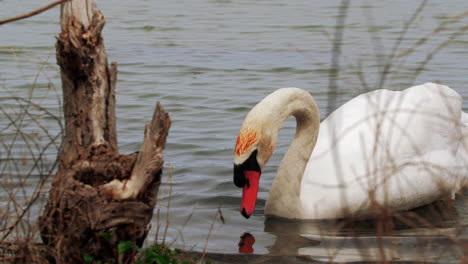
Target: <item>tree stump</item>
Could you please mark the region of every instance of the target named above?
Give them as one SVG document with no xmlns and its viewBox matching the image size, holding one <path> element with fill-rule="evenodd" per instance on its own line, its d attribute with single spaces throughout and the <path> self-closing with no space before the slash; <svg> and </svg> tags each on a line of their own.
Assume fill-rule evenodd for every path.
<svg viewBox="0 0 468 264">
<path fill-rule="evenodd" d="M 105 23 L 103 15 L 97 8 L 94 0 L 72 0 L 61 5 L 61 32 L 57 40 L 56 48 L 57 62 L 60 67 L 63 90 L 65 123 L 64 146 L 60 155 L 60 167 L 53 181 L 46 207 L 39 221 L 41 236 L 56 263 L 83 263 L 86 255 L 90 256 L 105 263 L 117 259 L 117 244 L 123 241 L 132 241 L 138 246 L 142 245 L 148 231 L 147 225 L 151 220 L 161 179 L 163 160 L 162 153 L 170 125 L 170 119 L 158 102 L 151 122 L 146 125 L 143 143 L 139 152 L 123 156 L 118 152 L 115 116 L 115 89 L 117 69 L 116 63 L 108 64 L 101 32 Z M 123 261 L 127 263 L 135 254 L 135 250 L 126 251 Z"/>
</svg>

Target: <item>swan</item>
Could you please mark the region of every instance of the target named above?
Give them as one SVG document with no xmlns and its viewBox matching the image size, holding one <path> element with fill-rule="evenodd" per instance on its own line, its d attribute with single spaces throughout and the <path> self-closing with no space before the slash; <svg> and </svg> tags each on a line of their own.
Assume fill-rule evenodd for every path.
<svg viewBox="0 0 468 264">
<path fill-rule="evenodd" d="M 462 98 L 457 92 L 446 86 L 433 83 L 426 83 L 399 91 L 381 89 L 360 95 L 349 101 L 333 112 L 321 124 L 318 107 L 310 93 L 298 88 L 282 88 L 275 91 L 258 103 L 246 116 L 239 131 L 234 151 L 234 184 L 243 189 L 240 210 L 244 218 L 249 218 L 255 210 L 261 172 L 275 149 L 278 133 L 287 118 L 292 115 L 296 120 L 296 132 L 288 150 L 282 160 L 269 192 L 264 211 L 265 215 L 294 219 L 332 219 L 352 217 L 370 217 L 378 215 L 384 208 L 393 211 L 407 210 L 427 204 L 447 196 L 453 197 L 468 183 L 468 115 L 462 111 Z"/>
</svg>

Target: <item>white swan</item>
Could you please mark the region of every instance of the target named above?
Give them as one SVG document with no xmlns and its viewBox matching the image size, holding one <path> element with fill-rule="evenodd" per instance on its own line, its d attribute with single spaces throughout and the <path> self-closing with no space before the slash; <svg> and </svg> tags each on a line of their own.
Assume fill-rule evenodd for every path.
<svg viewBox="0 0 468 264">
<path fill-rule="evenodd" d="M 234 172 L 234 183 L 243 190 L 240 212 L 247 218 L 254 212 L 260 175 L 274 149 L 278 133 L 286 119 L 291 115 L 295 116 L 297 123 L 296 134 L 281 163 L 269 193 L 265 208 L 265 214 L 294 219 L 328 219 L 348 217 L 365 217 L 380 213 L 381 208 L 395 210 L 406 210 L 430 203 L 446 195 L 455 195 L 468 181 L 468 115 L 462 111 L 462 97 L 449 87 L 432 83 L 427 83 L 400 91 L 378 90 L 361 95 L 351 100 L 336 110 L 320 124 L 318 109 L 310 93 L 297 88 L 282 88 L 269 95 L 255 106 L 247 115 L 240 130 L 235 149 Z"/>
</svg>

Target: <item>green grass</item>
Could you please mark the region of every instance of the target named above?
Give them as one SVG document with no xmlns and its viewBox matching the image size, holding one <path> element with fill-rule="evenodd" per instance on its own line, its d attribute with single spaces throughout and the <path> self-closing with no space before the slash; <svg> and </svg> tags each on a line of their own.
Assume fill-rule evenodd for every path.
<svg viewBox="0 0 468 264">
<path fill-rule="evenodd" d="M 164 245 L 157 244 L 152 246 L 143 251 L 142 253 L 142 249 L 138 247 L 131 241 L 121 241 L 118 245 L 118 256 L 116 256 L 116 260 L 111 262 L 112 263 L 125 264 L 129 263 L 142 264 L 189 264 L 192 262 L 180 260 L 177 256 L 182 251 L 178 249 L 171 249 Z M 125 252 L 129 251 L 134 250 L 140 253 L 134 260 L 130 262 L 123 261 Z M 83 259 L 85 263 L 94 264 L 108 264 L 104 263 L 96 257 L 89 255 L 84 255 Z"/>
</svg>

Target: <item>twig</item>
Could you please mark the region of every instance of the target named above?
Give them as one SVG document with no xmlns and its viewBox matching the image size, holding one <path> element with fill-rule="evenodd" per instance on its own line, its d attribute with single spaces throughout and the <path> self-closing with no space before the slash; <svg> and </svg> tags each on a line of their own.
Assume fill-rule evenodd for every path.
<svg viewBox="0 0 468 264">
<path fill-rule="evenodd" d="M 448 45 L 457 37 L 467 31 L 468 31 L 468 26 L 463 26 L 457 31 L 451 34 L 448 39 L 441 43 L 433 50 L 426 56 L 425 60 L 421 62 L 415 70 L 415 72 L 411 81 L 411 83 L 415 83 L 414 82 L 419 75 L 424 69 L 427 64 L 432 60 L 435 55 Z"/>
<path fill-rule="evenodd" d="M 206 252 L 208 245 L 209 240 L 212 232 L 214 228 L 214 224 L 216 223 L 216 218 L 217 220 L 218 215 L 222 216 L 221 206 L 220 204 L 216 213 L 213 218 L 208 235 L 205 243 L 201 258 L 199 263 L 203 263 L 206 253 Z M 224 224 L 224 218 L 221 218 L 221 219 Z"/>
<path fill-rule="evenodd" d="M 173 177 L 172 170 L 172 164 L 169 164 L 169 194 L 167 206 L 166 217 L 166 224 L 163 236 L 162 245 L 165 245 L 165 242 L 170 222 L 170 208 L 172 193 L 172 175 Z"/>
<path fill-rule="evenodd" d="M 158 193 L 158 197 L 160 197 L 159 202 L 157 202 L 158 207 L 156 215 L 156 219 L 157 223 L 156 230 L 155 238 L 154 240 L 157 245 L 159 237 L 159 232 L 162 225 L 160 219 L 161 221 L 161 209 L 163 202 L 166 189 L 165 188 L 161 188 L 163 189 L 159 192 Z M 170 208 L 166 209 L 169 210 L 169 209 Z"/>
<path fill-rule="evenodd" d="M 334 40 L 332 50 L 332 56 L 330 74 L 329 73 L 328 102 L 327 109 L 328 113 L 332 112 L 336 106 L 336 96 L 338 87 L 337 82 L 340 70 L 339 59 L 341 55 L 341 50 L 342 42 L 345 26 L 345 22 L 350 2 L 349 0 L 343 0 L 341 3 L 337 19 L 336 30 L 334 36 Z"/>
<path fill-rule="evenodd" d="M 378 85 L 377 86 L 378 89 L 384 88 L 386 77 L 390 72 L 391 68 L 393 65 L 392 60 L 397 57 L 396 55 L 403 40 L 410 27 L 425 7 L 428 1 L 429 0 L 424 0 L 415 11 L 410 18 L 405 24 L 403 29 L 400 33 L 400 35 L 396 41 L 388 57 L 386 62 L 384 64 L 383 68 Z"/>
<path fill-rule="evenodd" d="M 183 243 L 185 240 L 182 233 L 184 229 L 188 223 L 191 219 L 195 211 L 195 207 L 193 207 L 191 212 L 179 231 L 177 235 L 174 239 L 168 246 L 170 248 L 172 248 L 173 243 L 175 243 L 181 236 Z"/>
<path fill-rule="evenodd" d="M 3 242 L 10 234 L 13 229 L 18 225 L 25 215 L 40 196 L 41 193 L 46 185 L 45 184 L 50 177 L 51 177 L 53 172 L 57 168 L 59 163 L 58 160 L 58 156 L 57 158 L 50 169 L 48 175 L 42 179 L 41 180 L 34 193 L 31 197 L 29 201 L 26 205 L 22 212 L 18 217 L 14 224 L 7 228 L 5 228 L 1 230 L 0 231 L 6 231 L 6 234 L 3 234 L 2 239 L 1 237 L 0 242 Z M 45 151 L 46 147 L 42 153 L 41 152 L 40 157 L 42 156 Z M 61 142 L 62 146 L 63 142 Z M 51 143 L 47 144 L 50 145 Z M 62 147 L 61 145 L 60 148 Z"/>
<path fill-rule="evenodd" d="M 338 91 L 338 80 L 340 72 L 340 58 L 342 50 L 341 48 L 342 44 L 343 37 L 346 24 L 346 20 L 348 13 L 348 9 L 350 4 L 350 0 L 342 0 L 340 5 L 339 12 L 337 19 L 336 27 L 334 37 L 334 41 L 332 51 L 331 66 L 329 76 L 328 85 L 328 93 L 327 98 L 328 102 L 327 107 L 327 114 L 329 114 L 333 111 L 336 106 L 337 98 L 336 100 L 336 95 Z M 337 151 L 332 151 L 332 158 L 336 163 L 337 177 L 340 184 L 344 183 L 341 163 L 341 159 L 339 159 Z M 330 138 L 334 140 L 336 139 L 336 131 L 331 128 L 331 125 L 326 133 L 329 133 Z M 340 191 L 340 200 L 342 204 L 346 204 L 346 196 Z M 345 215 L 347 209 L 343 208 Z"/>
<path fill-rule="evenodd" d="M 449 20 L 442 23 L 436 28 L 431 31 L 430 33 L 425 36 L 421 38 L 415 43 L 414 42 L 413 46 L 400 52 L 399 53 L 394 55 L 394 57 L 399 58 L 411 54 L 415 51 L 416 51 L 418 47 L 422 46 L 424 44 L 434 36 L 439 33 L 443 31 L 445 26 L 449 23 L 453 23 L 455 21 L 468 16 L 468 11 L 466 11 L 462 13 L 449 18 Z"/>
<path fill-rule="evenodd" d="M 48 5 L 33 11 L 28 13 L 13 17 L 2 20 L 0 20 L 0 25 L 12 22 L 23 19 L 28 18 L 41 13 L 56 6 L 57 5 L 70 1 L 71 0 L 59 0 Z"/>
<path fill-rule="evenodd" d="M 28 197 L 24 189 L 24 185 L 27 180 L 33 173 L 37 169 L 41 176 L 43 174 L 42 169 L 46 153 L 51 145 L 55 145 L 57 149 L 61 149 L 62 141 L 58 147 L 55 142 L 60 138 L 63 133 L 63 127 L 60 119 L 45 108 L 37 104 L 32 101 L 33 93 L 37 83 L 39 74 L 43 71 L 44 62 L 35 77 L 34 82 L 29 92 L 28 98 L 24 98 L 13 96 L 0 99 L 0 102 L 4 100 L 15 100 L 19 106 L 21 111 L 15 114 L 19 117 L 16 118 L 11 115 L 1 106 L 0 110 L 10 121 L 10 126 L 16 131 L 13 142 L 3 147 L 7 150 L 6 164 L 0 172 L 4 173 L 10 161 L 14 160 L 12 154 L 12 150 L 15 146 L 15 142 L 18 137 L 22 138 L 34 161 L 34 163 L 25 177 L 21 177 L 19 168 L 15 163 L 18 174 L 18 179 L 19 187 L 23 188 L 23 196 Z M 53 173 L 58 164 L 58 160 L 56 158 L 55 161 L 48 170 L 46 177 L 42 177 L 34 192 L 29 199 L 22 205 L 15 202 L 15 194 L 19 192 L 18 188 L 11 189 L 5 186 L 1 186 L 6 191 L 10 197 L 9 203 L 12 203 L 17 212 L 16 218 L 10 226 L 7 220 L 1 228 L 0 232 L 4 232 L 0 239 L 0 242 L 4 241 L 11 233 L 21 225 L 26 224 L 28 232 L 31 232 L 31 226 L 29 222 L 23 223 L 23 220 L 37 200 L 45 187 L 47 181 Z M 26 117 L 28 117 L 41 128 L 44 133 L 51 140 L 41 149 L 38 142 L 34 139 L 29 137 L 23 132 Z M 49 133 L 46 127 L 42 125 L 29 109 L 33 107 L 47 114 L 47 116 L 55 120 L 60 128 L 60 132 L 54 137 Z M 38 157 L 35 156 L 35 152 L 33 146 L 37 147 Z"/>
</svg>

